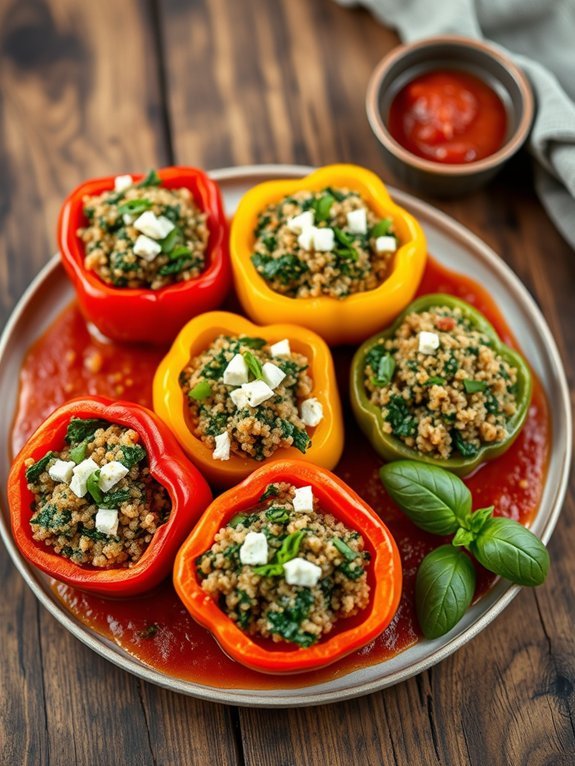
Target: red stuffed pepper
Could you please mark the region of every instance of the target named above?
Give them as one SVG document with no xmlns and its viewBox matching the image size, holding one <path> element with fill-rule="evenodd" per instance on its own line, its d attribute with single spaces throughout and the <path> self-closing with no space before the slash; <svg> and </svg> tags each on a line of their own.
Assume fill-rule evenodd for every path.
<svg viewBox="0 0 575 766">
<path fill-rule="evenodd" d="M 112 401 L 102 397 L 89 397 L 70 401 L 55 411 L 27 442 L 14 461 L 9 478 L 8 493 L 13 535 L 20 552 L 30 563 L 57 579 L 80 589 L 112 597 L 127 597 L 147 591 L 160 582 L 170 572 L 177 549 L 211 499 L 210 489 L 199 472 L 185 457 L 171 433 L 149 410 L 133 403 Z"/>
<path fill-rule="evenodd" d="M 58 226 L 58 243 L 63 264 L 74 286 L 82 312 L 103 334 L 115 340 L 130 342 L 169 343 L 188 319 L 221 305 L 231 285 L 227 226 L 219 187 L 202 171 L 194 168 L 172 167 L 142 175 L 109 177 L 87 181 L 72 192 L 61 209 Z"/>
<path fill-rule="evenodd" d="M 328 665 L 369 643 L 385 629 L 396 612 L 401 593 L 402 573 L 397 545 L 385 525 L 366 503 L 341 480 L 325 469 L 298 460 L 279 460 L 262 466 L 236 487 L 215 498 L 178 553 L 174 568 L 174 586 L 190 614 L 210 631 L 228 655 L 254 670 L 276 674 L 304 672 Z"/>
</svg>

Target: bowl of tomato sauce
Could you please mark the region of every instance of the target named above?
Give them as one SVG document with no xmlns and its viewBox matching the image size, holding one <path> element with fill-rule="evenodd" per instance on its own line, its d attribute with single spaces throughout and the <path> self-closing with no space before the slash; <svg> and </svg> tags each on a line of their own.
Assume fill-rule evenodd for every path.
<svg viewBox="0 0 575 766">
<path fill-rule="evenodd" d="M 511 156 L 521 148 L 528 136 L 534 116 L 534 99 L 528 79 L 512 60 L 497 48 L 479 40 L 452 35 L 434 37 L 398 47 L 384 57 L 372 74 L 367 90 L 366 105 L 369 122 L 390 167 L 397 176 L 416 189 L 437 196 L 456 196 L 476 189 L 491 179 Z"/>
</svg>

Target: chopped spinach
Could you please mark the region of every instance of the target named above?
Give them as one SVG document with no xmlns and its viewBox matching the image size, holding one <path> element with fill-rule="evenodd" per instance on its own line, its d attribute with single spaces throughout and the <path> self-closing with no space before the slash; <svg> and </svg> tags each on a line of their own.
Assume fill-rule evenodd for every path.
<svg viewBox="0 0 575 766">
<path fill-rule="evenodd" d="M 74 445 L 90 439 L 98 429 L 102 428 L 106 429 L 110 424 L 106 421 L 101 419 L 89 418 L 88 419 L 73 417 L 68 426 L 65 438 L 67 444 Z"/>
<path fill-rule="evenodd" d="M 385 417 L 386 421 L 391 424 L 393 432 L 396 436 L 404 437 L 413 436 L 417 429 L 417 420 L 415 416 L 411 415 L 406 400 L 402 397 L 397 395 L 392 396 L 387 406 L 387 413 Z"/>
<path fill-rule="evenodd" d="M 276 497 L 279 495 L 279 491 L 276 485 L 270 484 L 262 495 L 260 499 L 262 501 L 266 500 L 272 497 Z"/>
<path fill-rule="evenodd" d="M 338 566 L 338 570 L 342 572 L 348 579 L 352 580 L 356 580 L 360 578 L 364 573 L 364 567 L 360 564 L 356 564 L 347 561 Z"/>
<path fill-rule="evenodd" d="M 56 458 L 58 455 L 50 450 L 46 455 L 25 470 L 25 476 L 28 483 L 34 483 L 46 469 L 48 464 L 52 458 Z"/>
<path fill-rule="evenodd" d="M 281 421 L 282 435 L 286 438 L 292 437 L 293 442 L 293 446 L 297 448 L 300 452 L 305 453 L 309 446 L 310 446 L 311 440 L 306 431 L 298 429 L 294 424 L 284 419 Z"/>
<path fill-rule="evenodd" d="M 266 510 L 265 515 L 266 519 L 273 523 L 285 523 L 289 521 L 289 514 L 286 508 L 280 507 L 274 507 L 272 506 Z"/>
<path fill-rule="evenodd" d="M 236 528 L 237 526 L 242 525 L 246 528 L 250 526 L 258 520 L 258 514 L 252 514 L 238 513 L 228 522 L 228 526 L 232 528 Z"/>
<path fill-rule="evenodd" d="M 266 345 L 266 340 L 262 338 L 257 337 L 241 336 L 239 339 L 240 344 L 249 348 L 255 349 L 257 350 L 261 348 Z"/>
<path fill-rule="evenodd" d="M 344 557 L 349 562 L 353 561 L 357 558 L 358 554 L 354 551 L 341 539 L 336 537 L 332 539 L 334 545 L 337 549 Z"/>
<path fill-rule="evenodd" d="M 297 282 L 300 277 L 309 270 L 307 264 L 296 256 L 292 254 L 286 254 L 276 258 L 255 253 L 252 257 L 252 261 L 255 267 L 258 271 L 266 280 L 271 281 L 278 279 L 282 284 L 289 285 Z"/>
<path fill-rule="evenodd" d="M 31 524 L 48 529 L 58 530 L 71 523 L 71 512 L 67 510 L 63 510 L 59 511 L 57 507 L 50 503 L 46 503 L 30 520 Z"/>
<path fill-rule="evenodd" d="M 121 504 L 130 500 L 131 494 L 129 489 L 121 489 L 102 494 L 102 499 L 99 504 L 99 507 L 109 509 L 117 509 Z"/>
<path fill-rule="evenodd" d="M 385 354 L 380 360 L 377 368 L 377 372 L 376 376 L 373 380 L 374 384 L 380 387 L 385 387 L 389 385 L 393 377 L 395 371 L 396 365 L 394 358 L 389 354 Z"/>
<path fill-rule="evenodd" d="M 455 447 L 464 458 L 477 456 L 478 448 L 475 446 L 466 442 L 461 433 L 458 429 L 452 429 L 451 434 Z"/>
<path fill-rule="evenodd" d="M 146 450 L 141 445 L 137 444 L 132 446 L 122 446 L 121 449 L 123 456 L 119 461 L 128 469 L 132 467 L 146 458 L 147 454 Z"/>
<path fill-rule="evenodd" d="M 393 220 L 389 218 L 382 219 L 371 228 L 370 233 L 370 238 L 377 238 L 381 236 L 387 236 L 391 234 L 390 230 L 393 225 Z M 395 236 L 392 233 L 391 236 Z"/>
<path fill-rule="evenodd" d="M 303 647 L 309 647 L 316 641 L 317 637 L 300 629 L 300 625 L 308 616 L 314 601 L 314 597 L 309 589 L 304 588 L 296 594 L 293 604 L 285 603 L 281 611 L 269 611 L 267 616 L 270 632 L 278 635 L 290 642 L 295 643 Z"/>
</svg>

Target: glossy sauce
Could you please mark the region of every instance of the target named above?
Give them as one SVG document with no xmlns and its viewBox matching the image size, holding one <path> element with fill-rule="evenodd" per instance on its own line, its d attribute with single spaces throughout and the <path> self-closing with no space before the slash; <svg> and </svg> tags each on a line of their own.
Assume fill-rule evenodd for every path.
<svg viewBox="0 0 575 766">
<path fill-rule="evenodd" d="M 422 557 L 442 541 L 417 529 L 396 509 L 386 495 L 376 473 L 382 463 L 356 426 L 348 405 L 345 409 L 346 449 L 336 471 L 381 515 L 395 537 L 402 557 L 404 588 L 398 612 L 385 632 L 368 646 L 324 670 L 292 676 L 268 676 L 251 671 L 226 657 L 209 633 L 194 622 L 177 597 L 169 581 L 141 598 L 123 601 L 106 600 L 54 582 L 54 590 L 63 605 L 89 627 L 110 638 L 131 655 L 170 676 L 220 688 L 278 689 L 321 683 L 366 666 L 382 662 L 416 643 L 419 637 L 413 604 L 415 574 Z M 73 396 L 90 393 L 134 400 L 150 406 L 154 370 L 165 351 L 103 343 L 90 336 L 75 303 L 70 305 L 29 351 L 22 369 L 20 398 L 13 431 L 13 447 L 16 451 L 53 408 Z M 528 523 L 539 505 L 548 459 L 550 428 L 547 400 L 536 378 L 527 422 L 515 443 L 505 455 L 483 466 L 466 482 L 472 491 L 476 508 L 494 504 L 497 512 Z M 471 302 L 489 318 L 504 341 L 514 346 L 514 341 L 497 307 L 487 293 L 472 280 L 450 272 L 430 259 L 418 294 L 440 291 L 450 293 Z M 335 358 L 340 391 L 346 392 L 352 349 L 336 349 Z M 480 597 L 495 578 L 479 567 L 476 598 Z"/>
<path fill-rule="evenodd" d="M 499 96 L 483 81 L 470 73 L 447 70 L 426 73 L 409 82 L 395 97 L 390 107 L 388 127 L 393 138 L 405 148 L 414 154 L 425 159 L 446 164 L 456 164 L 473 162 L 493 154 L 503 145 L 507 128 L 507 120 L 505 108 Z"/>
</svg>

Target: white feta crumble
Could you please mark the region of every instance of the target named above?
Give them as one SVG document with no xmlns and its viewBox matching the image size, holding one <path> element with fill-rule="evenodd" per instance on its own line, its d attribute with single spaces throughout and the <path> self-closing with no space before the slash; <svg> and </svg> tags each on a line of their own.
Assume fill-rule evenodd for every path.
<svg viewBox="0 0 575 766">
<path fill-rule="evenodd" d="M 313 226 L 314 222 L 314 214 L 312 210 L 307 210 L 296 216 L 289 218 L 286 225 L 289 230 L 295 233 L 300 233 L 306 229 Z"/>
<path fill-rule="evenodd" d="M 124 213 L 122 217 L 124 224 L 128 225 L 132 224 L 134 220 L 133 216 L 127 213 Z"/>
<path fill-rule="evenodd" d="M 95 524 L 97 531 L 107 535 L 114 536 L 116 535 L 118 529 L 119 519 L 119 515 L 118 510 L 99 508 L 95 517 Z"/>
<path fill-rule="evenodd" d="M 100 470 L 99 487 L 103 492 L 107 492 L 129 473 L 129 469 L 120 462 L 113 460 L 103 466 Z"/>
<path fill-rule="evenodd" d="M 248 382 L 248 368 L 244 357 L 238 352 L 230 361 L 224 371 L 223 376 L 223 384 L 228 385 L 239 386 Z"/>
<path fill-rule="evenodd" d="M 438 349 L 440 342 L 439 336 L 434 332 L 421 331 L 418 335 L 418 352 L 425 354 L 434 354 L 437 349 Z"/>
<path fill-rule="evenodd" d="M 285 563 L 283 566 L 286 582 L 291 585 L 297 585 L 310 588 L 316 586 L 322 574 L 322 568 L 300 557 L 296 557 Z"/>
<path fill-rule="evenodd" d="M 133 179 L 131 175 L 121 175 L 114 178 L 114 190 L 117 192 L 122 192 L 128 189 L 133 183 Z"/>
<path fill-rule="evenodd" d="M 267 361 L 262 368 L 262 372 L 266 383 L 272 390 L 278 387 L 286 376 L 286 374 L 276 365 Z"/>
<path fill-rule="evenodd" d="M 322 252 L 328 252 L 333 250 L 335 242 L 334 233 L 333 229 L 329 228 L 315 228 L 313 231 L 313 246 L 315 251 Z"/>
<path fill-rule="evenodd" d="M 304 229 L 298 237 L 298 243 L 301 248 L 307 251 L 312 251 L 313 245 L 315 228 L 314 226 Z"/>
<path fill-rule="evenodd" d="M 73 475 L 70 484 L 70 488 L 76 496 L 81 498 L 85 496 L 87 489 L 86 482 L 90 475 L 100 467 L 96 463 L 91 457 L 84 460 L 73 469 Z"/>
<path fill-rule="evenodd" d="M 49 468 L 48 473 L 51 479 L 57 482 L 69 484 L 72 478 L 75 465 L 74 461 L 64 461 L 59 459 Z"/>
<path fill-rule="evenodd" d="M 308 485 L 295 490 L 293 501 L 294 510 L 298 512 L 304 512 L 313 511 L 313 494 L 312 487 Z"/>
<path fill-rule="evenodd" d="M 238 409 L 242 409 L 248 405 L 248 394 L 241 388 L 236 388 L 231 391 L 229 395 L 235 405 Z"/>
<path fill-rule="evenodd" d="M 214 437 L 216 445 L 212 455 L 213 459 L 224 461 L 230 459 L 230 448 L 231 444 L 229 435 L 227 431 L 226 431 Z"/>
<path fill-rule="evenodd" d="M 397 249 L 397 242 L 394 236 L 381 236 L 376 239 L 375 245 L 377 253 L 388 252 L 395 252 Z"/>
<path fill-rule="evenodd" d="M 164 239 L 175 227 L 173 223 L 164 216 L 157 217 L 153 212 L 148 210 L 144 212 L 135 220 L 133 225 L 136 229 L 152 239 L 159 240 Z"/>
<path fill-rule="evenodd" d="M 346 216 L 349 229 L 352 234 L 367 234 L 367 218 L 366 211 L 363 207 L 349 212 L 348 212 Z"/>
<path fill-rule="evenodd" d="M 290 356 L 291 352 L 290 344 L 288 339 L 283 339 L 275 343 L 270 346 L 270 352 L 273 357 Z"/>
<path fill-rule="evenodd" d="M 307 426 L 315 427 L 323 420 L 323 407 L 320 401 L 314 397 L 311 398 L 304 400 L 301 405 L 301 412 L 300 416 L 303 423 Z"/>
<path fill-rule="evenodd" d="M 134 254 L 149 262 L 153 261 L 161 252 L 161 246 L 154 240 L 145 235 L 140 234 L 136 240 L 133 249 Z"/>
<path fill-rule="evenodd" d="M 269 387 L 267 383 L 262 380 L 256 380 L 242 385 L 242 390 L 248 395 L 248 404 L 253 407 L 256 407 L 274 396 L 273 390 Z"/>
<path fill-rule="evenodd" d="M 253 565 L 262 565 L 267 563 L 268 553 L 268 544 L 267 539 L 264 533 L 256 532 L 248 532 L 242 545 L 239 550 L 239 556 L 242 564 Z"/>
</svg>

